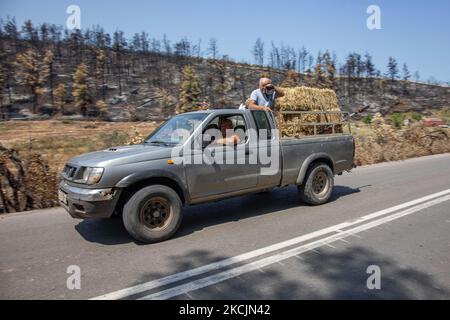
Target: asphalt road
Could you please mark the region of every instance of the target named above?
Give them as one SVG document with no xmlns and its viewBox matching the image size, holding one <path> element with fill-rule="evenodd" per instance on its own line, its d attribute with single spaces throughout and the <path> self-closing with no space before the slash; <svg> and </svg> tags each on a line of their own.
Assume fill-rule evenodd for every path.
<svg viewBox="0 0 450 320">
<path fill-rule="evenodd" d="M 358 168 L 335 179 L 336 186 L 330 203 L 316 207 L 309 207 L 298 202 L 295 188 L 279 188 L 268 194 L 252 195 L 186 208 L 182 226 L 174 238 L 162 243 L 145 245 L 134 242 L 125 231 L 120 219 L 83 221 L 71 219 L 61 208 L 6 215 L 0 218 L 0 299 L 87 299 L 91 298 L 128 299 L 322 299 L 330 298 L 345 299 L 361 298 L 374 299 L 450 299 L 450 154 L 446 154 Z M 67 286 L 68 267 L 74 265 L 80 268 L 80 289 L 69 290 Z"/>
</svg>

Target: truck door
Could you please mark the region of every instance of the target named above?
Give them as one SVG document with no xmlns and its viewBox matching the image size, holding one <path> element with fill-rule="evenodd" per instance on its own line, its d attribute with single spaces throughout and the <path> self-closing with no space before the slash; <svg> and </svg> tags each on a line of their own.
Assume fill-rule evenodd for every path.
<svg viewBox="0 0 450 320">
<path fill-rule="evenodd" d="M 252 164 L 250 160 L 252 153 L 257 150 L 252 150 L 252 142 L 247 134 L 248 124 L 243 114 L 235 114 L 232 113 L 219 115 L 212 119 L 204 128 L 201 143 L 196 143 L 192 150 L 197 157 L 201 154 L 203 155 L 202 163 L 196 163 L 185 164 L 186 178 L 192 199 L 202 198 L 222 194 L 248 189 L 256 187 L 257 181 L 257 163 Z M 231 129 L 239 138 L 239 143 L 227 145 L 215 143 L 215 141 L 222 137 L 219 125 L 220 118 L 225 118 L 231 121 L 232 125 Z"/>
</svg>

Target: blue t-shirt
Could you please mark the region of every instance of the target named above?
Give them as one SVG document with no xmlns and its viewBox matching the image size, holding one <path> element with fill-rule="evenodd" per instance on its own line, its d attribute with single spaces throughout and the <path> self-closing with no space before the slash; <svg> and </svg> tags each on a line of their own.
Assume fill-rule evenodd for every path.
<svg viewBox="0 0 450 320">
<path fill-rule="evenodd" d="M 251 93 L 250 98 L 250 99 L 255 101 L 257 105 L 269 107 L 273 110 L 274 110 L 276 96 L 276 92 L 274 90 L 273 94 L 269 95 L 262 93 L 261 89 L 256 89 Z"/>
</svg>

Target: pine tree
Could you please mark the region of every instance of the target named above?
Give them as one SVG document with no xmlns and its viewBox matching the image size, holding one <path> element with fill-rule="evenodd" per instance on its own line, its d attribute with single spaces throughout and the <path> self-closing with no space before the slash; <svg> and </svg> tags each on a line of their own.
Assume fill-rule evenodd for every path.
<svg viewBox="0 0 450 320">
<path fill-rule="evenodd" d="M 306 70 L 306 62 L 308 54 L 309 54 L 304 45 L 298 53 L 298 71 L 304 73 Z"/>
<path fill-rule="evenodd" d="M 298 78 L 298 74 L 295 72 L 291 70 L 290 70 L 286 72 L 286 77 L 284 80 L 281 84 L 282 87 L 291 88 L 291 87 L 295 87 L 299 85 Z"/>
<path fill-rule="evenodd" d="M 356 77 L 360 79 L 365 71 L 365 64 L 362 59 L 361 55 L 357 53 L 354 53 L 354 55 L 356 66 Z"/>
<path fill-rule="evenodd" d="M 127 42 L 124 36 L 124 35 L 123 31 L 115 31 L 113 37 L 113 43 L 112 47 L 116 60 L 115 64 L 116 70 L 118 76 L 119 94 L 120 95 L 122 95 L 123 90 L 122 89 L 122 75 L 123 69 L 122 71 L 123 65 L 122 67 L 123 61 L 123 56 L 124 52 L 127 47 Z"/>
<path fill-rule="evenodd" d="M 391 92 L 393 92 L 394 86 L 394 81 L 399 77 L 398 75 L 399 73 L 397 61 L 392 57 L 389 57 L 389 59 L 387 69 L 385 76 L 389 78 L 391 80 L 390 83 L 390 88 Z"/>
<path fill-rule="evenodd" d="M 213 60 L 217 60 L 216 59 L 218 56 L 219 52 L 218 47 L 218 43 L 217 39 L 213 38 L 212 37 L 209 41 L 208 52 Z"/>
<path fill-rule="evenodd" d="M 102 100 L 98 100 L 96 103 L 96 107 L 98 111 L 100 118 L 105 119 L 106 119 L 107 114 L 108 110 L 107 104 Z"/>
<path fill-rule="evenodd" d="M 186 57 L 190 55 L 191 53 L 191 45 L 190 41 L 186 38 L 184 38 L 179 41 L 180 42 L 175 43 L 174 48 L 174 54 L 177 56 L 182 57 Z"/>
<path fill-rule="evenodd" d="M 217 60 L 209 63 L 215 66 L 210 68 L 211 72 L 210 78 L 212 83 L 212 92 L 210 92 L 210 97 L 218 97 L 212 101 L 216 108 L 224 108 L 229 107 L 232 102 L 230 98 L 231 92 L 233 88 L 232 75 L 231 77 L 226 67 L 226 62 Z M 206 102 L 203 104 L 207 104 Z"/>
<path fill-rule="evenodd" d="M 54 55 L 52 51 L 48 49 L 45 53 L 43 63 L 44 63 L 45 73 L 48 74 L 49 85 L 50 87 L 50 92 L 51 104 L 54 105 L 53 87 L 54 87 L 53 83 L 54 75 Z"/>
<path fill-rule="evenodd" d="M 60 83 L 54 90 L 53 94 L 56 99 L 56 104 L 58 108 L 62 115 L 64 114 L 65 98 L 65 87 L 64 83 Z"/>
<path fill-rule="evenodd" d="M 5 70 L 2 64 L 0 64 L 0 119 L 5 120 L 7 120 L 7 112 L 5 112 L 3 102 L 3 96 L 4 90 L 6 83 L 6 79 Z"/>
<path fill-rule="evenodd" d="M 17 54 L 15 63 L 16 69 L 16 75 L 20 80 L 23 84 L 29 88 L 32 94 L 33 98 L 33 113 L 37 113 L 37 108 L 39 96 L 43 95 L 43 89 L 42 87 L 48 75 L 46 68 L 44 68 L 40 62 L 38 55 L 34 49 L 30 49 L 23 53 Z"/>
<path fill-rule="evenodd" d="M 135 33 L 131 41 L 131 47 L 135 52 L 139 52 L 142 48 L 141 39 L 140 34 L 136 33 Z"/>
<path fill-rule="evenodd" d="M 315 70 L 312 81 L 313 86 L 320 88 L 323 88 L 327 86 L 325 74 L 324 74 L 322 65 L 319 63 L 317 63 L 315 69 Z"/>
<path fill-rule="evenodd" d="M 255 62 L 258 65 L 263 66 L 264 62 L 264 42 L 259 38 L 258 38 L 255 43 L 254 48 L 253 46 L 252 52 Z"/>
<path fill-rule="evenodd" d="M 183 70 L 183 81 L 179 98 L 179 103 L 177 107 L 177 112 L 182 113 L 192 111 L 199 109 L 201 104 L 201 89 L 198 78 L 193 67 L 191 65 L 187 65 Z"/>
<path fill-rule="evenodd" d="M 146 32 L 142 32 L 140 36 L 140 41 L 141 47 L 143 52 L 146 53 L 148 52 L 150 47 L 149 40 L 149 36 Z"/>
<path fill-rule="evenodd" d="M 12 40 L 13 45 L 15 54 L 18 50 L 18 45 L 20 34 L 20 33 L 17 26 L 16 21 L 14 17 L 13 18 L 7 17 L 7 20 L 4 29 L 6 37 Z"/>
<path fill-rule="evenodd" d="M 47 23 L 43 23 L 40 27 L 40 38 L 44 46 L 48 44 L 47 43 L 49 40 L 50 29 L 48 24 Z"/>
<path fill-rule="evenodd" d="M 85 117 L 87 113 L 87 107 L 91 101 L 91 99 L 88 88 L 88 69 L 85 63 L 81 63 L 77 68 L 73 76 L 73 83 L 72 94 L 75 100 L 75 104 L 78 109 L 79 107 L 80 113 Z"/>
<path fill-rule="evenodd" d="M 347 57 L 344 64 L 341 69 L 341 73 L 346 76 L 348 81 L 350 82 L 352 79 L 356 77 L 356 62 L 355 55 L 354 53 L 350 53 Z"/>
<path fill-rule="evenodd" d="M 26 20 L 22 28 L 22 32 L 24 35 L 25 39 L 30 41 L 34 46 L 38 40 L 38 33 L 36 29 L 34 27 L 31 21 L 32 20 Z"/>
<path fill-rule="evenodd" d="M 164 49 L 164 53 L 167 55 L 173 54 L 172 53 L 172 48 L 170 42 L 167 38 L 166 34 L 163 35 L 162 44 Z"/>
<path fill-rule="evenodd" d="M 398 77 L 398 72 L 399 74 L 397 62 L 393 57 L 389 57 L 389 60 L 387 68 L 387 74 L 386 74 L 391 80 L 392 81 L 396 80 Z"/>
<path fill-rule="evenodd" d="M 314 58 L 310 53 L 308 56 L 308 69 L 306 71 L 307 74 L 311 74 L 312 72 L 312 71 L 314 64 Z"/>
<path fill-rule="evenodd" d="M 71 58 L 70 62 L 72 62 L 71 66 L 75 66 L 79 64 L 83 61 L 85 48 L 84 41 L 85 40 L 81 30 L 77 29 L 75 29 L 75 30 L 69 33 L 67 33 L 65 41 L 66 42 L 68 46 L 69 52 L 71 55 L 70 60 Z"/>
<path fill-rule="evenodd" d="M 411 77 L 411 75 L 408 68 L 406 64 L 403 64 L 402 69 L 402 77 L 404 81 L 408 81 Z"/>
<path fill-rule="evenodd" d="M 411 77 L 411 73 L 410 73 L 408 68 L 406 64 L 403 64 L 402 69 L 402 77 L 403 83 L 402 85 L 404 94 L 408 94 L 407 83 Z"/>
<path fill-rule="evenodd" d="M 99 49 L 97 50 L 96 51 L 96 61 L 95 76 L 97 91 L 99 87 L 100 89 L 101 87 L 102 100 L 106 100 L 105 76 L 105 54 L 104 50 L 100 49 Z"/>
<path fill-rule="evenodd" d="M 366 53 L 365 56 L 365 67 L 366 75 L 368 78 L 372 78 L 375 74 L 376 70 L 375 71 L 375 67 L 372 61 L 372 56 L 368 53 Z"/>
<path fill-rule="evenodd" d="M 329 59 L 326 63 L 327 75 L 327 87 L 334 90 L 336 86 L 336 68 L 333 60 Z"/>
<path fill-rule="evenodd" d="M 326 70 L 325 87 L 329 88 L 334 90 L 336 83 L 336 71 L 335 62 L 331 57 L 328 51 L 327 51 L 323 54 L 322 59 L 322 61 L 324 65 Z"/>
</svg>

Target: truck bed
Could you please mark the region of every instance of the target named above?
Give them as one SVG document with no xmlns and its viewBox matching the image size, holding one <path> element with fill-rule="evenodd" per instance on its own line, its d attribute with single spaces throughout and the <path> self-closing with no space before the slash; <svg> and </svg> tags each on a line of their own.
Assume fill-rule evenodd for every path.
<svg viewBox="0 0 450 320">
<path fill-rule="evenodd" d="M 295 184 L 299 175 L 299 167 L 308 162 L 308 158 L 313 154 L 316 159 L 322 155 L 331 159 L 334 173 L 339 174 L 346 170 L 350 170 L 353 166 L 353 138 L 351 134 L 344 134 L 340 133 L 338 134 L 307 136 L 300 138 L 281 138 L 280 142 L 281 146 L 283 175 L 281 185 Z"/>
</svg>

